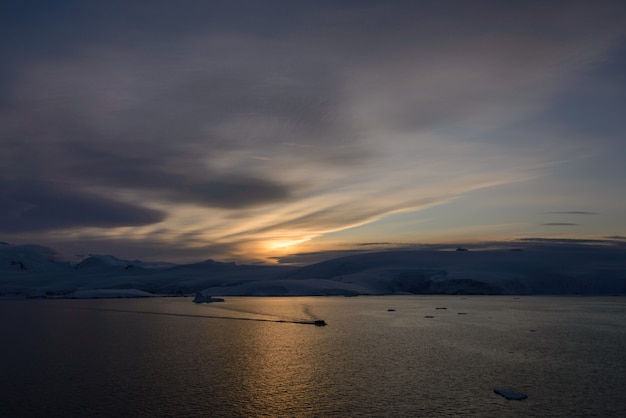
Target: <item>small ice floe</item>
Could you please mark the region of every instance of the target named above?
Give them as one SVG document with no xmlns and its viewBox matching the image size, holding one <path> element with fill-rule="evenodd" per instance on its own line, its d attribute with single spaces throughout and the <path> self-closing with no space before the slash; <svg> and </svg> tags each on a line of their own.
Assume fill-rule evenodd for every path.
<svg viewBox="0 0 626 418">
<path fill-rule="evenodd" d="M 201 292 L 196 292 L 195 298 L 194 298 L 193 302 L 196 303 L 205 303 L 220 302 L 224 302 L 224 299 L 220 298 L 214 298 L 210 295 L 206 295 Z"/>
<path fill-rule="evenodd" d="M 527 398 L 528 397 L 526 394 L 518 392 L 511 391 L 500 389 L 494 389 L 494 393 L 498 394 L 498 395 L 502 396 L 508 400 L 522 400 Z"/>
</svg>

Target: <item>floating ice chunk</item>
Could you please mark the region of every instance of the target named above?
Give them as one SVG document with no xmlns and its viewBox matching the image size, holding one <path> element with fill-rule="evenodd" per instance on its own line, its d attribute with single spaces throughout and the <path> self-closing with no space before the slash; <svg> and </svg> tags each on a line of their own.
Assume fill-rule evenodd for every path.
<svg viewBox="0 0 626 418">
<path fill-rule="evenodd" d="M 224 299 L 220 298 L 214 298 L 210 295 L 206 295 L 201 292 L 196 292 L 195 298 L 194 298 L 193 302 L 196 303 L 205 303 L 220 302 L 224 302 Z"/>
<path fill-rule="evenodd" d="M 518 392 L 511 391 L 500 389 L 494 389 L 494 393 L 495 393 L 504 397 L 508 400 L 522 400 L 527 398 L 528 397 L 526 394 Z"/>
</svg>

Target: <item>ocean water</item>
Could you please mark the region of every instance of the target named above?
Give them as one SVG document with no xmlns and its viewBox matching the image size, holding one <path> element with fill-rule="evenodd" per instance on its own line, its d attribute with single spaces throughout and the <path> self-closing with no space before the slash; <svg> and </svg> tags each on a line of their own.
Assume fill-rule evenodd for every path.
<svg viewBox="0 0 626 418">
<path fill-rule="evenodd" d="M 190 298 L 87 300 L 28 300 L 0 302 L 1 343 L 0 348 L 0 417 L 144 416 L 155 417 L 334 417 L 417 417 L 460 416 L 491 417 L 626 417 L 626 298 L 575 297 L 447 296 L 226 298 L 225 303 L 193 304 Z M 523 401 L 507 400 L 493 392 L 494 387 L 522 392 L 529 396 Z M 320 327 L 306 323 L 323 318 L 329 325 Z"/>
</svg>

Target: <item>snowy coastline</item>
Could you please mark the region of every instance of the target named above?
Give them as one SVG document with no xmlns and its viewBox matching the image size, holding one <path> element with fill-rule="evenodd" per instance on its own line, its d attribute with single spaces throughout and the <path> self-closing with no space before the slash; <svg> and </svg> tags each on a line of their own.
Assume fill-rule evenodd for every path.
<svg viewBox="0 0 626 418">
<path fill-rule="evenodd" d="M 199 291 L 216 296 L 294 296 L 414 294 L 461 294 L 578 295 L 626 295 L 626 251 L 619 248 L 595 248 L 551 249 L 515 251 L 497 250 L 473 251 L 394 251 L 360 254 L 333 259 L 303 267 L 240 265 L 209 260 L 200 263 L 179 265 L 153 265 L 136 260 L 124 260 L 111 256 L 86 256 L 78 264 L 62 259 L 50 248 L 32 245 L 13 246 L 4 244 L 0 249 L 0 297 L 82 298 L 173 296 L 190 296 Z"/>
</svg>

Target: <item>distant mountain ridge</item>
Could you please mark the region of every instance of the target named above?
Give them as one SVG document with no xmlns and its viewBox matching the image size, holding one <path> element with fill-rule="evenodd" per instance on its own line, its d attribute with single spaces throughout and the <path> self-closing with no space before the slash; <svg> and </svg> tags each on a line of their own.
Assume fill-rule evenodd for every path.
<svg viewBox="0 0 626 418">
<path fill-rule="evenodd" d="M 3 242 L 0 246 L 0 297 L 82 297 L 99 293 L 104 297 L 129 295 L 191 295 L 198 291 L 214 295 L 305 295 L 418 294 L 541 294 L 626 295 L 626 250 L 619 248 L 569 248 L 565 251 L 545 248 L 518 251 L 496 250 L 470 251 L 445 251 L 427 250 L 366 253 L 337 258 L 301 267 L 266 265 L 241 265 L 210 260 L 189 264 L 154 263 L 122 259 L 109 255 L 83 255 L 73 263 L 54 249 L 37 245 L 10 245 Z"/>
</svg>

